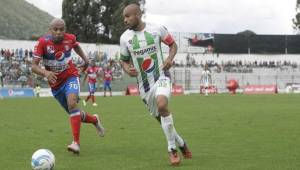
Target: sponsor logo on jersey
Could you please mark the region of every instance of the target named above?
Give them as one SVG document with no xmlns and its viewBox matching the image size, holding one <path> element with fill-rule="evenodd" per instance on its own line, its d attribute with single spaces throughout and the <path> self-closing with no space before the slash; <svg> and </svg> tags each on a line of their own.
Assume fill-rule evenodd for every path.
<svg viewBox="0 0 300 170">
<path fill-rule="evenodd" d="M 157 48 L 156 50 L 156 46 L 152 46 L 147 48 L 139 50 L 134 50 L 133 52 L 135 56 L 143 55 L 147 53 L 147 54 L 151 54 L 156 52 Z"/>
<path fill-rule="evenodd" d="M 90 79 L 96 79 L 97 77 L 96 73 L 94 72 L 90 73 L 88 75 Z"/>
<path fill-rule="evenodd" d="M 53 45 L 47 45 L 46 50 L 47 48 L 47 53 L 52 54 L 55 52 L 54 47 Z"/>
<path fill-rule="evenodd" d="M 146 57 L 148 58 L 145 58 L 142 64 L 142 69 L 145 73 L 149 73 L 153 72 L 153 71 L 155 68 L 155 64 L 154 60 L 150 57 Z"/>
<path fill-rule="evenodd" d="M 70 46 L 69 45 L 65 45 L 64 49 L 65 47 L 65 51 L 69 51 L 70 50 Z"/>
<path fill-rule="evenodd" d="M 61 51 L 57 51 L 59 52 L 55 53 L 55 59 L 58 61 L 63 61 L 65 57 L 64 53 Z"/>
</svg>

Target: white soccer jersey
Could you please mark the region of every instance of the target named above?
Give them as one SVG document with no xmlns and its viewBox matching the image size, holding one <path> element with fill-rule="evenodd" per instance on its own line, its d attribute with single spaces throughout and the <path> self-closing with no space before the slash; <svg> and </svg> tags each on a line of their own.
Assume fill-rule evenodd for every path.
<svg viewBox="0 0 300 170">
<path fill-rule="evenodd" d="M 145 98 L 146 94 L 153 86 L 160 76 L 165 76 L 169 73 L 164 72 L 162 68 L 164 63 L 163 56 L 161 48 L 161 41 L 168 45 L 173 44 L 174 40 L 165 27 L 161 26 L 154 25 L 147 22 L 145 27 L 142 31 L 126 30 L 122 35 L 120 39 L 120 48 L 121 60 L 126 61 L 132 61 L 135 68 L 137 69 L 138 73 L 137 79 L 139 87 L 140 94 L 142 98 Z"/>
<path fill-rule="evenodd" d="M 210 84 L 211 72 L 208 70 L 203 70 L 202 73 L 202 83 L 206 86 L 208 86 Z"/>
</svg>

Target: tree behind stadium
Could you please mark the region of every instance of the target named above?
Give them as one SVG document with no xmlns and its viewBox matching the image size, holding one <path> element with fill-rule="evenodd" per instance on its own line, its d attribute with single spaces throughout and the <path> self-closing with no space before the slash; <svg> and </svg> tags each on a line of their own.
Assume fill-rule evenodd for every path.
<svg viewBox="0 0 300 170">
<path fill-rule="evenodd" d="M 126 30 L 123 20 L 123 11 L 124 7 L 130 4 L 131 3 L 136 3 L 140 4 L 141 8 L 143 13 L 145 13 L 145 9 L 144 8 L 146 1 L 147 0 L 123 0 L 119 5 L 116 11 L 113 13 L 112 18 L 113 23 L 114 23 L 111 28 L 112 34 L 111 41 L 114 43 L 119 43 L 119 39 L 122 33 Z"/>
<path fill-rule="evenodd" d="M 83 42 L 96 43 L 119 43 L 119 37 L 122 33 L 124 31 L 124 27 L 122 17 L 122 11 L 123 7 L 130 3 L 135 2 L 139 2 L 139 0 L 83 0 L 63 0 L 62 10 L 62 17 L 66 23 L 67 31 L 76 35 L 79 41 Z M 146 0 L 142 0 L 143 5 Z"/>
<path fill-rule="evenodd" d="M 295 18 L 293 20 L 294 26 L 293 26 L 295 31 L 299 34 L 300 32 L 300 0 L 297 0 L 296 9 L 296 13 L 297 11 Z"/>
</svg>

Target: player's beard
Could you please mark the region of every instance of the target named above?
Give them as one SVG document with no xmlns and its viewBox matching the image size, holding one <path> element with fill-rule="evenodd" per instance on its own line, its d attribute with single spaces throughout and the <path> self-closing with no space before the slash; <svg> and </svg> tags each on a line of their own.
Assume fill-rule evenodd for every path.
<svg viewBox="0 0 300 170">
<path fill-rule="evenodd" d="M 136 30 L 138 28 L 139 22 L 135 22 L 135 23 L 131 25 L 129 24 L 126 25 L 129 30 Z"/>
<path fill-rule="evenodd" d="M 53 40 L 55 43 L 59 43 L 62 42 L 64 37 L 62 36 L 58 36 L 53 38 L 55 39 Z"/>
<path fill-rule="evenodd" d="M 136 26 L 128 25 L 125 26 L 130 30 L 135 30 Z"/>
</svg>

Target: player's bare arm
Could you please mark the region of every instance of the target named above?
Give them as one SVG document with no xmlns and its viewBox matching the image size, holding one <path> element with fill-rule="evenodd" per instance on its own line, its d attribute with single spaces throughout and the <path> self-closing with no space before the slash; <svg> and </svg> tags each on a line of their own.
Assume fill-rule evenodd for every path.
<svg viewBox="0 0 300 170">
<path fill-rule="evenodd" d="M 128 62 L 130 61 L 123 61 L 121 60 L 120 62 L 123 69 L 128 75 L 132 77 L 136 77 L 138 74 L 137 70 Z"/>
<path fill-rule="evenodd" d="M 84 73 L 84 78 L 81 83 L 81 86 L 83 86 L 83 85 L 86 81 L 88 74 L 86 73 Z"/>
<path fill-rule="evenodd" d="M 177 52 L 177 48 L 178 48 L 176 43 L 175 42 L 169 45 L 169 55 L 164 62 L 163 68 L 164 70 L 168 70 L 172 67 L 173 61 L 174 58 Z"/>
<path fill-rule="evenodd" d="M 39 62 L 41 61 L 34 59 L 32 62 L 32 71 L 37 74 L 47 78 L 50 83 L 55 83 L 57 79 L 57 73 L 54 73 L 54 72 L 43 69 L 39 66 Z"/>
<path fill-rule="evenodd" d="M 75 47 L 74 46 L 74 51 L 83 59 L 84 63 L 85 64 L 81 67 L 81 71 L 84 72 L 87 68 L 89 65 L 89 60 L 84 53 L 81 47 L 79 45 Z"/>
</svg>

